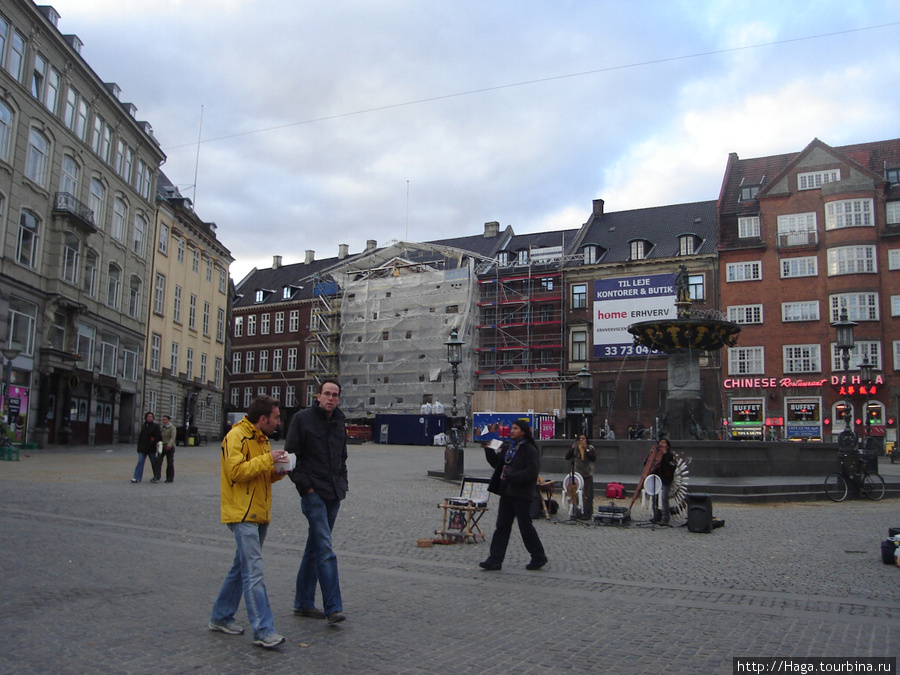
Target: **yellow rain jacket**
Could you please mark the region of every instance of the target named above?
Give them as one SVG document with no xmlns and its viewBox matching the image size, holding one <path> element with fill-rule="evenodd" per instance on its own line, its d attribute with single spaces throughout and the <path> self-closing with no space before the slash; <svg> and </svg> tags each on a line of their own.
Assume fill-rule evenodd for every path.
<svg viewBox="0 0 900 675">
<path fill-rule="evenodd" d="M 271 483 L 281 479 L 285 475 L 276 475 L 268 437 L 245 417 L 228 432 L 222 444 L 221 503 L 221 517 L 223 523 L 251 522 L 261 524 L 269 524 L 272 499 Z"/>
</svg>

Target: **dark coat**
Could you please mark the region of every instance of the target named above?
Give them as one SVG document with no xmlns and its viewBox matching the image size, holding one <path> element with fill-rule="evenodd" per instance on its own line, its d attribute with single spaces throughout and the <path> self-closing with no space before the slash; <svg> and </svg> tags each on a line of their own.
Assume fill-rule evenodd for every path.
<svg viewBox="0 0 900 675">
<path fill-rule="evenodd" d="M 511 497 L 520 499 L 531 500 L 534 494 L 540 467 L 539 452 L 534 442 L 524 439 L 520 442 L 517 452 L 509 464 L 505 479 L 501 479 L 505 465 L 505 455 L 509 445 L 505 443 L 499 452 L 485 446 L 484 450 L 487 461 L 494 469 L 488 488 L 489 491 L 502 497 Z"/>
<path fill-rule="evenodd" d="M 155 454 L 157 450 L 157 442 L 162 440 L 161 427 L 155 422 L 145 422 L 142 427 L 138 437 L 137 448 L 137 453 L 148 455 Z"/>
<path fill-rule="evenodd" d="M 662 454 L 657 467 L 651 472 L 660 478 L 663 485 L 670 486 L 673 482 L 677 465 L 677 461 L 670 448 Z"/>
<path fill-rule="evenodd" d="M 307 493 L 311 488 L 324 499 L 344 499 L 348 488 L 347 457 L 347 441 L 345 425 L 345 416 L 341 410 L 336 408 L 329 419 L 323 410 L 317 403 L 298 412 L 292 418 L 286 438 L 284 450 L 297 455 L 296 468 L 288 474 L 301 496 Z"/>
</svg>

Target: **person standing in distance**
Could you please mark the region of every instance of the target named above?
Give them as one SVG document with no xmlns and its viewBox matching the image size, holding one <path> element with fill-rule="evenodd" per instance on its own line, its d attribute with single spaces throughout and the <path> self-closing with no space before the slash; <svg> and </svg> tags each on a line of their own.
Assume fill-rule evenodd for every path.
<svg viewBox="0 0 900 675">
<path fill-rule="evenodd" d="M 162 454 L 158 459 L 160 470 L 164 459 L 166 463 L 166 474 L 165 483 L 172 483 L 174 479 L 174 456 L 177 432 L 168 415 L 163 415 L 161 429 L 162 434 L 163 450 Z"/>
<path fill-rule="evenodd" d="M 278 401 L 262 394 L 252 400 L 245 417 L 229 431 L 222 443 L 221 500 L 221 518 L 235 536 L 236 548 L 233 564 L 226 576 L 214 605 L 209 623 L 209 629 L 231 635 L 243 634 L 244 628 L 235 624 L 234 615 L 238 608 L 243 593 L 249 620 L 253 630 L 253 645 L 273 649 L 286 640 L 276 631 L 264 581 L 264 572 L 261 552 L 270 519 L 272 496 L 271 484 L 284 476 L 275 472 L 274 463 L 285 459 L 287 452 L 270 448 L 269 437 L 280 424 L 281 416 Z"/>
<path fill-rule="evenodd" d="M 157 456 L 157 444 L 161 439 L 161 430 L 159 426 L 154 420 L 153 412 L 146 412 L 144 419 L 144 423 L 140 431 L 137 444 L 138 460 L 130 483 L 140 483 L 142 480 L 145 462 L 149 456 L 153 475 L 151 482 L 159 483 L 159 462 Z"/>
<path fill-rule="evenodd" d="M 331 625 L 345 620 L 340 589 L 337 559 L 333 549 L 332 534 L 341 501 L 346 495 L 348 484 L 345 415 L 338 407 L 341 388 L 339 383 L 333 380 L 324 380 L 320 385 L 316 400 L 312 406 L 297 412 L 293 417 L 285 440 L 285 451 L 296 454 L 296 467 L 289 475 L 301 496 L 301 509 L 308 522 L 308 535 L 305 549 L 297 575 L 294 614 L 301 617 L 326 619 Z M 322 589 L 323 611 L 315 607 L 316 585 Z"/>
</svg>

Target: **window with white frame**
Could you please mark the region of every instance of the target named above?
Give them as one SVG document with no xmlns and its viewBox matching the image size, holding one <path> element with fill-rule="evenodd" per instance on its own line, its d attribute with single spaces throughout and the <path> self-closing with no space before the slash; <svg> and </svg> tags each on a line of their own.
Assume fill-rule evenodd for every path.
<svg viewBox="0 0 900 675">
<path fill-rule="evenodd" d="M 649 242 L 642 240 L 634 240 L 630 242 L 630 260 L 640 260 L 645 259 L 649 251 Z"/>
<path fill-rule="evenodd" d="M 233 352 L 232 374 L 240 374 L 241 370 L 242 358 L 242 354 L 239 352 Z"/>
<path fill-rule="evenodd" d="M 216 338 L 217 342 L 224 342 L 225 313 L 223 308 L 217 308 L 217 329 Z"/>
<path fill-rule="evenodd" d="M 888 252 L 888 265 L 889 270 L 900 270 L 900 249 L 890 249 Z"/>
<path fill-rule="evenodd" d="M 289 316 L 289 333 L 299 332 L 299 310 L 291 310 Z"/>
<path fill-rule="evenodd" d="M 82 287 L 86 296 L 92 298 L 96 296 L 97 290 L 98 264 L 98 256 L 96 252 L 87 249 L 84 256 Z"/>
<path fill-rule="evenodd" d="M 730 375 L 757 374 L 764 374 L 764 347 L 759 347 L 737 347 L 728 349 L 728 366 Z"/>
<path fill-rule="evenodd" d="M 298 348 L 288 348 L 286 370 L 291 371 L 297 370 Z"/>
<path fill-rule="evenodd" d="M 178 409 L 178 396 L 175 394 L 170 394 L 169 399 L 169 413 L 170 419 L 175 419 Z"/>
<path fill-rule="evenodd" d="M 761 261 L 744 261 L 746 262 L 730 263 L 726 264 L 726 278 L 728 282 L 740 282 L 754 280 L 761 280 L 762 276 L 761 268 L 762 266 Z"/>
<path fill-rule="evenodd" d="M 63 258 L 62 279 L 71 284 L 77 284 L 80 264 L 80 239 L 72 232 L 67 231 L 63 235 Z"/>
<path fill-rule="evenodd" d="M 144 244 L 146 225 L 146 220 L 140 215 L 135 215 L 133 222 L 132 252 L 139 257 L 143 257 L 144 253 Z"/>
<path fill-rule="evenodd" d="M 295 386 L 293 385 L 286 385 L 285 405 L 288 407 L 293 407 L 296 405 Z"/>
<path fill-rule="evenodd" d="M 270 313 L 265 313 L 260 316 L 260 335 L 268 335 L 270 331 Z"/>
<path fill-rule="evenodd" d="M 248 315 L 247 318 L 247 336 L 252 336 L 256 335 L 256 315 Z"/>
<path fill-rule="evenodd" d="M 129 282 L 129 295 L 128 314 L 133 318 L 140 318 L 142 303 L 142 281 L 140 277 L 136 275 L 132 275 Z"/>
<path fill-rule="evenodd" d="M 215 357 L 214 362 L 214 386 L 218 389 L 220 389 L 222 385 L 223 365 L 223 359 L 220 357 Z"/>
<path fill-rule="evenodd" d="M 799 190 L 816 189 L 827 183 L 840 180 L 840 169 L 832 169 L 830 170 L 812 172 L 798 173 L 797 177 Z"/>
<path fill-rule="evenodd" d="M 207 257 L 204 257 L 205 267 L 205 272 L 206 282 L 212 282 L 212 276 L 213 264 L 211 259 Z"/>
<path fill-rule="evenodd" d="M 583 309 L 587 308 L 587 284 L 572 284 L 572 309 Z"/>
<path fill-rule="evenodd" d="M 240 390 L 236 387 L 232 387 L 230 393 L 231 405 L 235 407 L 239 405 Z"/>
<path fill-rule="evenodd" d="M 200 374 L 199 376 L 202 383 L 206 384 L 207 380 L 208 361 L 208 357 L 206 353 L 201 353 L 200 362 Z"/>
<path fill-rule="evenodd" d="M 186 351 L 186 376 L 189 380 L 193 379 L 194 355 L 194 350 L 192 347 L 188 347 Z"/>
<path fill-rule="evenodd" d="M 280 386 L 272 386 L 271 389 L 271 396 L 277 401 L 281 400 L 280 399 Z"/>
<path fill-rule="evenodd" d="M 80 170 L 79 166 L 73 157 L 67 154 L 62 159 L 60 181 L 60 192 L 75 196 L 79 196 L 78 186 Z"/>
<path fill-rule="evenodd" d="M 763 323 L 763 304 L 754 304 L 752 305 L 728 306 L 728 320 L 740 324 L 756 324 Z"/>
<path fill-rule="evenodd" d="M 593 264 L 598 262 L 601 256 L 600 255 L 601 247 L 595 244 L 590 244 L 583 247 L 583 264 Z"/>
<path fill-rule="evenodd" d="M 778 240 L 778 246 L 796 246 L 816 243 L 817 237 L 816 212 L 810 213 L 787 214 L 778 216 L 777 220 Z"/>
<path fill-rule="evenodd" d="M 196 294 L 191 293 L 189 296 L 189 307 L 188 326 L 190 330 L 196 330 L 196 320 L 197 302 L 197 298 Z"/>
<path fill-rule="evenodd" d="M 185 257 L 185 239 L 178 237 L 176 240 L 176 258 L 177 262 L 183 264 Z"/>
<path fill-rule="evenodd" d="M 900 316 L 900 295 L 891 296 L 891 316 Z"/>
<path fill-rule="evenodd" d="M 124 380 L 131 381 L 136 381 L 138 370 L 138 349 L 137 345 L 127 343 L 123 345 L 123 369 L 122 374 Z"/>
<path fill-rule="evenodd" d="M 803 301 L 799 302 L 794 302 L 782 303 L 782 322 L 810 321 L 819 320 L 819 301 Z"/>
<path fill-rule="evenodd" d="M 227 290 L 227 277 L 228 279 L 227 271 L 223 268 L 219 268 L 219 293 L 225 294 Z"/>
<path fill-rule="evenodd" d="M 118 309 L 120 300 L 121 272 L 120 268 L 114 263 L 110 263 L 108 267 L 107 278 L 107 293 L 106 304 L 110 307 Z"/>
<path fill-rule="evenodd" d="M 873 209 L 873 199 L 853 199 L 830 202 L 825 204 L 826 230 L 830 230 L 851 227 L 874 226 Z"/>
<path fill-rule="evenodd" d="M 90 183 L 89 202 L 89 207 L 93 214 L 93 221 L 95 226 L 99 229 L 103 229 L 105 212 L 105 203 L 106 189 L 100 180 L 96 178 L 92 178 Z"/>
<path fill-rule="evenodd" d="M 893 352 L 894 370 L 900 370 L 900 340 L 895 340 L 893 343 Z"/>
<path fill-rule="evenodd" d="M 781 259 L 781 278 L 805 277 L 818 276 L 817 265 L 817 256 L 805 256 L 801 257 L 785 258 Z"/>
<path fill-rule="evenodd" d="M 182 287 L 176 284 L 174 291 L 173 314 L 173 321 L 178 324 L 182 324 Z"/>
<path fill-rule="evenodd" d="M 705 300 L 706 295 L 705 292 L 705 276 L 702 274 L 698 274 L 694 275 L 689 275 L 688 282 L 690 296 L 692 300 Z"/>
<path fill-rule="evenodd" d="M 118 355 L 118 337 L 110 334 L 101 333 L 100 341 L 101 353 L 100 373 L 109 376 L 116 376 L 116 367 Z"/>
<path fill-rule="evenodd" d="M 828 276 L 834 276 L 847 274 L 868 273 L 877 273 L 876 252 L 874 246 L 844 246 L 827 249 Z"/>
<path fill-rule="evenodd" d="M 111 234 L 113 238 L 119 241 L 123 241 L 125 231 L 127 215 L 127 206 L 124 200 L 119 197 L 115 197 L 114 201 L 113 218 Z"/>
<path fill-rule="evenodd" d="M 161 364 L 161 346 L 162 336 L 154 332 L 151 336 L 150 363 L 149 365 L 151 372 L 159 372 Z"/>
<path fill-rule="evenodd" d="M 135 176 L 135 186 L 138 193 L 145 199 L 149 199 L 151 190 L 152 174 L 150 168 L 143 160 L 139 159 Z"/>
<path fill-rule="evenodd" d="M 900 224 L 900 201 L 886 202 L 886 223 L 889 225 Z"/>
<path fill-rule="evenodd" d="M 816 344 L 809 344 L 805 345 L 785 345 L 783 349 L 784 373 L 806 373 L 821 372 L 821 366 L 820 345 Z"/>
<path fill-rule="evenodd" d="M 25 355 L 33 355 L 36 331 L 37 305 L 11 296 L 9 300 L 8 319 L 8 334 L 7 347 L 18 350 Z"/>
<path fill-rule="evenodd" d="M 259 355 L 259 372 L 268 372 L 268 357 L 269 353 L 268 350 L 260 350 Z"/>
<path fill-rule="evenodd" d="M 255 352 L 251 350 L 245 353 L 245 373 L 253 373 L 255 365 Z"/>
<path fill-rule="evenodd" d="M 94 350 L 96 342 L 96 327 L 81 322 L 77 322 L 76 349 L 76 353 L 80 356 L 79 360 L 83 367 L 89 370 L 93 370 L 94 366 Z"/>
<path fill-rule="evenodd" d="M 158 245 L 158 250 L 162 255 L 167 255 L 168 251 L 169 233 L 169 227 L 166 223 L 161 223 L 159 228 Z"/>
<path fill-rule="evenodd" d="M 209 336 L 210 319 L 210 315 L 211 307 L 209 302 L 205 301 L 204 302 L 202 317 L 202 334 L 205 336 Z"/>
<path fill-rule="evenodd" d="M 7 70 L 17 81 L 21 82 L 23 74 L 26 49 L 26 38 L 17 30 L 13 30 L 10 40 L 9 52 L 6 56 L 6 61 L 5 66 Z"/>
<path fill-rule="evenodd" d="M 48 163 L 50 155 L 50 143 L 46 136 L 36 129 L 32 128 L 29 133 L 28 145 L 26 157 L 25 176 L 36 184 L 42 187 L 45 185 Z"/>
<path fill-rule="evenodd" d="M 9 162 L 14 117 L 12 109 L 0 100 L 0 161 Z"/>
<path fill-rule="evenodd" d="M 154 391 L 148 391 L 148 410 L 153 411 L 157 411 L 158 401 L 158 392 Z"/>
<path fill-rule="evenodd" d="M 573 330 L 571 334 L 571 361 L 587 361 L 587 331 L 583 330 Z"/>
<path fill-rule="evenodd" d="M 280 372 L 282 369 L 282 356 L 283 352 L 281 348 L 277 348 L 273 350 L 272 363 L 272 370 L 275 372 Z"/>
<path fill-rule="evenodd" d="M 192 271 L 199 275 L 200 259 L 200 251 L 194 247 L 192 250 Z"/>
<path fill-rule="evenodd" d="M 234 319 L 234 329 L 233 331 L 234 337 L 243 337 L 243 316 L 235 316 Z"/>
<path fill-rule="evenodd" d="M 876 370 L 882 370 L 881 351 L 881 344 L 877 341 L 856 341 L 853 348 L 849 352 L 849 370 L 858 370 L 864 359 Z M 842 352 L 837 347 L 837 343 L 831 343 L 832 349 L 832 371 L 839 371 L 843 370 Z"/>
<path fill-rule="evenodd" d="M 679 236 L 679 255 L 693 255 L 698 251 L 702 240 L 697 236 L 693 234 L 686 234 Z"/>
<path fill-rule="evenodd" d="M 317 396 L 317 387 L 313 384 L 308 384 L 307 387 L 306 394 L 307 406 L 313 406 Z"/>
<path fill-rule="evenodd" d="M 850 321 L 879 321 L 878 293 L 847 293 L 829 296 L 831 323 L 838 322 L 840 315 L 840 310 L 846 307 Z"/>
<path fill-rule="evenodd" d="M 175 342 L 171 342 L 170 359 L 170 373 L 174 376 L 178 376 L 178 367 L 179 347 L 179 343 Z"/>
<path fill-rule="evenodd" d="M 262 396 L 267 394 L 267 390 L 265 386 L 258 386 L 257 389 L 257 394 L 258 396 Z"/>
<path fill-rule="evenodd" d="M 283 333 L 284 329 L 284 312 L 275 312 L 274 329 L 274 333 L 279 334 Z"/>
<path fill-rule="evenodd" d="M 309 349 L 307 349 L 306 352 L 307 357 L 306 362 L 306 369 L 313 372 L 316 368 L 316 358 L 314 353 Z M 385 382 L 387 382 L 387 375 L 385 378 Z"/>
<path fill-rule="evenodd" d="M 19 264 L 32 268 L 36 266 L 37 260 L 41 221 L 33 212 L 23 209 L 20 214 L 16 253 L 16 260 Z"/>
<path fill-rule="evenodd" d="M 244 387 L 244 408 L 248 408 L 251 402 L 252 398 L 252 387 Z"/>
</svg>

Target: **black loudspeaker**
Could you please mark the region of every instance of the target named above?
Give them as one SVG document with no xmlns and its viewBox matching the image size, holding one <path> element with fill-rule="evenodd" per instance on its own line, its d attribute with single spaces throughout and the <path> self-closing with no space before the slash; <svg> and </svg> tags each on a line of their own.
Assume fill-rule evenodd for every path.
<svg viewBox="0 0 900 675">
<path fill-rule="evenodd" d="M 707 494 L 688 494 L 686 497 L 688 512 L 687 521 L 688 532 L 694 532 L 707 533 L 712 531 L 713 527 L 713 513 L 711 496 Z"/>
</svg>

